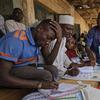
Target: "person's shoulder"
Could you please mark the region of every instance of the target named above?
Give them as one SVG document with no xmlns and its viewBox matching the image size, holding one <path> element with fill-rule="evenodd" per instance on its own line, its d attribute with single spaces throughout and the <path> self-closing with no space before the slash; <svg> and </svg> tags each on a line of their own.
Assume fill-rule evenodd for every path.
<svg viewBox="0 0 100 100">
<path fill-rule="evenodd" d="M 16 42 L 16 43 L 23 41 L 19 38 L 21 37 L 25 37 L 24 36 L 19 34 L 22 32 L 18 31 L 14 31 L 12 32 L 8 32 L 4 37 L 4 41 L 8 41 L 9 43 L 9 41 Z M 19 42 L 17 42 L 17 41 L 18 41 Z"/>
<path fill-rule="evenodd" d="M 97 28 L 97 26 L 95 26 L 90 29 L 91 30 L 96 30 Z"/>
<path fill-rule="evenodd" d="M 7 23 L 14 23 L 15 21 L 10 19 L 8 20 L 4 21 Z"/>
<path fill-rule="evenodd" d="M 93 34 L 96 32 L 97 28 L 97 26 L 92 27 L 88 32 L 88 35 Z"/>
<path fill-rule="evenodd" d="M 4 44 L 6 44 L 6 48 L 10 49 L 13 48 L 17 50 L 21 49 L 20 50 L 23 48 L 23 44 L 22 41 L 18 40 L 20 39 L 10 37 L 8 38 L 4 41 Z"/>
<path fill-rule="evenodd" d="M 11 37 L 6 37 L 5 40 L 7 43 L 16 44 L 20 44 L 22 41 L 17 38 Z"/>
<path fill-rule="evenodd" d="M 25 30 L 26 30 L 26 28 L 25 24 L 17 22 L 15 22 L 19 25 L 20 29 Z"/>
</svg>

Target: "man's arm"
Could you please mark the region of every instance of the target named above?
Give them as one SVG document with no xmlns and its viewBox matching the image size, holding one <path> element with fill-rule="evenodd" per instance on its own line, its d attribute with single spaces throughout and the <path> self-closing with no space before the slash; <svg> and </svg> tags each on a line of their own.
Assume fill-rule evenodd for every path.
<svg viewBox="0 0 100 100">
<path fill-rule="evenodd" d="M 13 66 L 15 65 L 11 62 L 4 60 L 0 60 L 0 84 L 3 84 L 1 85 L 5 87 L 16 88 L 57 88 L 57 84 L 53 82 L 41 82 L 37 81 L 29 80 L 24 79 L 13 76 L 10 72 L 12 68 L 12 66 Z"/>
<path fill-rule="evenodd" d="M 94 28 L 93 28 L 91 29 L 90 29 L 86 37 L 86 44 L 87 46 L 91 47 L 93 40 L 95 32 Z"/>
<path fill-rule="evenodd" d="M 51 30 L 52 28 L 55 32 L 57 41 L 56 42 L 51 52 L 50 53 L 48 49 L 50 48 L 46 47 L 43 47 L 41 50 L 46 63 L 49 64 L 53 64 L 54 61 L 57 56 L 61 42 L 62 38 L 62 30 L 59 24 L 53 21 L 51 21 L 50 25 L 51 23 Z"/>
<path fill-rule="evenodd" d="M 93 51 L 87 46 L 86 45 L 85 49 L 88 57 L 90 61 L 89 63 L 91 66 L 95 66 L 96 64 L 96 57 Z"/>
<path fill-rule="evenodd" d="M 54 47 L 50 53 L 48 49 L 50 48 L 49 47 L 45 47 L 41 49 L 43 56 L 45 60 L 46 64 L 53 64 L 53 63 L 57 56 L 59 50 L 60 44 L 62 42 L 58 41 L 57 41 L 54 46 Z"/>
</svg>

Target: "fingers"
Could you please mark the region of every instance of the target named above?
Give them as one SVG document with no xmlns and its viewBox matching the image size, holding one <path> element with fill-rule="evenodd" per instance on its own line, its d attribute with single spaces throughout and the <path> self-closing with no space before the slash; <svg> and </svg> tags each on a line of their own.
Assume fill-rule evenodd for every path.
<svg viewBox="0 0 100 100">
<path fill-rule="evenodd" d="M 58 83 L 56 82 L 42 82 L 42 88 L 45 89 L 57 89 L 58 87 Z"/>
<path fill-rule="evenodd" d="M 60 26 L 57 22 L 54 21 L 50 21 L 50 25 L 52 25 L 50 27 L 55 30 L 61 30 L 62 32 L 62 30 Z"/>
<path fill-rule="evenodd" d="M 49 22 L 50 24 L 50 28 L 53 29 L 56 34 L 57 39 L 58 38 L 61 38 L 62 36 L 62 30 L 59 24 L 55 21 L 51 21 Z"/>
<path fill-rule="evenodd" d="M 91 66 L 95 66 L 96 65 L 96 61 L 91 60 L 93 61 L 91 61 Z"/>
<path fill-rule="evenodd" d="M 57 27 L 61 28 L 59 24 L 55 21 L 50 21 L 50 23 L 49 21 L 50 25 L 54 26 L 56 29 Z"/>
<path fill-rule="evenodd" d="M 50 23 L 50 28 L 51 28 L 56 31 L 58 29 L 58 25 L 56 25 L 56 23 L 52 21 L 48 22 Z"/>
<path fill-rule="evenodd" d="M 72 68 L 72 69 L 68 71 L 68 74 L 72 76 L 77 76 L 79 74 L 79 70 L 76 68 Z"/>
<path fill-rule="evenodd" d="M 57 89 L 58 87 L 58 83 L 56 82 L 52 82 L 51 84 L 50 82 L 50 87 L 54 89 Z"/>
</svg>

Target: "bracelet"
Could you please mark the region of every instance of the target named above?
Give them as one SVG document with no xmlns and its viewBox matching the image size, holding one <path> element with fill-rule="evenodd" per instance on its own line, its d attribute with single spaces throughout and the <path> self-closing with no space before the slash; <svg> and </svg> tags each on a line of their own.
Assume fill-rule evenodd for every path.
<svg viewBox="0 0 100 100">
<path fill-rule="evenodd" d="M 38 85 L 39 90 L 42 86 L 42 82 L 41 81 Z"/>
</svg>

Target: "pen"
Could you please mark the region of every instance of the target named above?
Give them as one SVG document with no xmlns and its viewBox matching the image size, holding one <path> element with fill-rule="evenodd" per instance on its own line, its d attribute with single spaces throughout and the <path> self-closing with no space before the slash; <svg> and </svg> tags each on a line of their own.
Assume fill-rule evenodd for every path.
<svg viewBox="0 0 100 100">
<path fill-rule="evenodd" d="M 75 99 L 77 97 L 62 97 L 64 98 L 59 98 L 55 100 L 59 100 L 66 99 L 64 100 L 69 99 Z"/>
</svg>

